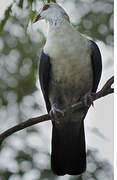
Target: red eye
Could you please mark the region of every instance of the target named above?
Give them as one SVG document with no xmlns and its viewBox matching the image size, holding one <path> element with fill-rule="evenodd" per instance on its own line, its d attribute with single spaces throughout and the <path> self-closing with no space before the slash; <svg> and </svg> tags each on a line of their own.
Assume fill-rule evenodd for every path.
<svg viewBox="0 0 117 180">
<path fill-rule="evenodd" d="M 50 6 L 49 5 L 45 5 L 43 8 L 43 11 L 48 9 Z"/>
</svg>

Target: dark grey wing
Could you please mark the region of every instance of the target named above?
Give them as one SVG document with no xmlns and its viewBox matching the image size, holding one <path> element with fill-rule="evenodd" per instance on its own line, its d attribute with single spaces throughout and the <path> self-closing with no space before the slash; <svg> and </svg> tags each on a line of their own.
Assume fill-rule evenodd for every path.
<svg viewBox="0 0 117 180">
<path fill-rule="evenodd" d="M 50 61 L 50 57 L 47 55 L 42 51 L 40 58 L 39 71 L 39 78 L 42 92 L 45 100 L 47 111 L 49 112 L 51 108 L 48 95 L 49 88 L 50 72 L 51 66 Z"/>
<path fill-rule="evenodd" d="M 93 72 L 93 85 L 92 92 L 96 92 L 101 76 L 102 70 L 102 60 L 100 51 L 96 43 L 90 40 L 91 44 L 91 57 Z"/>
</svg>

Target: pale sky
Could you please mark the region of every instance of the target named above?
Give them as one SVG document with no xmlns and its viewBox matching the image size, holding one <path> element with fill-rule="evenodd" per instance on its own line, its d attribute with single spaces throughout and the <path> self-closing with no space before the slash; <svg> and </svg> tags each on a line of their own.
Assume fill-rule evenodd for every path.
<svg viewBox="0 0 117 180">
<path fill-rule="evenodd" d="M 85 120 L 85 128 L 86 132 L 87 146 L 92 147 L 98 149 L 102 159 L 102 157 L 108 160 L 113 164 L 113 133 L 114 129 L 113 120 L 114 119 L 113 114 L 113 95 L 110 95 L 106 97 L 96 101 L 94 104 L 94 108 L 92 107 L 91 107 Z M 98 43 L 98 44 L 101 50 L 102 55 L 103 59 L 103 64 L 107 63 L 108 59 L 113 57 L 113 52 L 112 48 L 106 46 L 101 42 Z M 107 69 L 103 69 L 103 72 L 100 84 L 100 86 L 101 88 L 105 81 L 113 75 L 113 68 L 112 66 Z M 4 0 L 0 2 L 0 19 L 3 17 L 4 11 L 6 8 L 13 0 Z M 47 122 L 42 125 L 41 125 L 43 130 L 42 134 L 48 137 L 48 147 L 50 144 L 50 131 L 48 127 L 49 124 L 51 123 Z M 44 29 L 46 29 L 46 24 L 43 22 L 41 22 L 40 25 Z M 100 136 L 98 136 L 95 132 L 95 128 L 96 128 L 99 130 Z M 34 25 L 33 30 L 34 31 L 35 31 L 38 25 Z M 65 7 L 67 11 L 68 6 L 69 7 L 68 3 Z M 91 130 L 91 128 L 94 128 L 94 131 Z M 46 131 L 45 132 L 45 127 L 48 130 Z M 46 134 L 47 132 L 47 136 Z M 104 134 L 104 138 L 103 136 Z"/>
<path fill-rule="evenodd" d="M 3 17 L 4 11 L 13 1 L 14 0 L 4 0 L 0 2 L 0 19 Z"/>
</svg>

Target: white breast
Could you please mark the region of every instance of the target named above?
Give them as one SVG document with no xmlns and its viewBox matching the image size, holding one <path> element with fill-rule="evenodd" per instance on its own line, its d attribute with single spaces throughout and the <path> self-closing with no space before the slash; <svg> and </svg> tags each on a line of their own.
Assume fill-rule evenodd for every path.
<svg viewBox="0 0 117 180">
<path fill-rule="evenodd" d="M 45 47 L 44 48 L 44 52 L 50 56 L 51 60 L 52 67 L 51 82 L 51 86 L 50 97 L 51 95 L 52 97 L 56 90 L 54 89 L 64 89 L 65 92 L 66 90 L 67 89 L 74 89 L 74 99 L 82 94 L 83 94 L 88 91 L 92 88 L 92 73 L 91 62 L 89 45 L 87 39 L 85 38 L 79 33 L 67 22 L 66 22 L 56 29 L 50 29 Z"/>
</svg>

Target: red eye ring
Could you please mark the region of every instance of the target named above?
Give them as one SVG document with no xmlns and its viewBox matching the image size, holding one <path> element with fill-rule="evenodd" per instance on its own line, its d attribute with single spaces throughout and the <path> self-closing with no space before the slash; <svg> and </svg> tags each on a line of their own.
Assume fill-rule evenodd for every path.
<svg viewBox="0 0 117 180">
<path fill-rule="evenodd" d="M 50 7 L 47 3 L 43 8 L 43 11 L 48 9 Z"/>
</svg>

